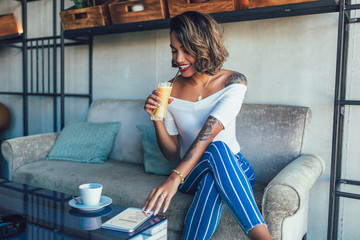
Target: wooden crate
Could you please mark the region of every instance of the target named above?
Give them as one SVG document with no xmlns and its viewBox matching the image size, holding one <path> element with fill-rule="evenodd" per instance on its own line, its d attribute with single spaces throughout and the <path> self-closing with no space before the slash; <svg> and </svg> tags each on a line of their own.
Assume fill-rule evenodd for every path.
<svg viewBox="0 0 360 240">
<path fill-rule="evenodd" d="M 117 0 L 109 5 L 110 13 L 113 24 L 117 24 L 133 22 L 154 20 L 167 18 L 169 17 L 167 5 L 167 0 Z"/>
<path fill-rule="evenodd" d="M 80 9 L 76 9 L 75 6 L 60 12 L 60 16 L 62 24 L 63 30 L 68 30 L 86 28 L 97 27 L 102 26 L 111 25 L 111 19 L 108 6 L 113 1 L 105 0 L 97 0 L 96 2 L 97 6 Z"/>
<path fill-rule="evenodd" d="M 280 5 L 290 4 L 297 3 L 308 2 L 313 1 L 317 1 L 315 0 L 250 0 L 249 3 L 249 8 L 255 8 L 271 6 Z"/>
<path fill-rule="evenodd" d="M 209 14 L 210 13 L 230 11 L 241 9 L 247 9 L 249 5 L 249 0 L 210 0 L 206 2 L 198 3 L 191 3 L 190 0 L 168 0 L 168 2 L 170 17 L 173 17 L 186 11 L 196 11 Z"/>
<path fill-rule="evenodd" d="M 17 34 L 19 33 L 19 31 L 16 20 L 14 14 L 10 13 L 12 14 L 1 15 L 0 18 L 0 37 Z"/>
</svg>

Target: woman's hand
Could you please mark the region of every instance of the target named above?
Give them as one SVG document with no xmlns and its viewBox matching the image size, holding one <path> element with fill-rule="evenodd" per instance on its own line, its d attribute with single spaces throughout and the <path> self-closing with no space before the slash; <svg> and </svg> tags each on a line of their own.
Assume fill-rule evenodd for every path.
<svg viewBox="0 0 360 240">
<path fill-rule="evenodd" d="M 146 99 L 144 109 L 149 115 L 152 115 L 153 111 L 159 106 L 159 102 L 162 102 L 162 99 L 159 97 L 160 93 L 159 91 L 155 90 L 154 90 L 150 96 Z M 170 97 L 168 103 L 169 105 L 173 100 L 173 98 Z"/>
<path fill-rule="evenodd" d="M 157 214 L 160 210 L 163 204 L 164 204 L 163 209 L 163 213 L 165 213 L 169 206 L 172 198 L 176 193 L 180 184 L 180 179 L 177 175 L 171 174 L 168 178 L 167 180 L 157 187 L 153 189 L 147 198 L 143 207 L 142 210 L 147 214 L 155 207 L 154 211 L 154 215 L 158 215 Z"/>
</svg>

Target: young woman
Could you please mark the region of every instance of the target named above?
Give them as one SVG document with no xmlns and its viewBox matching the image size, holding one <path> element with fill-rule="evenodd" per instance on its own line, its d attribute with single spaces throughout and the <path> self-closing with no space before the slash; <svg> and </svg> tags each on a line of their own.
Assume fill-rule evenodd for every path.
<svg viewBox="0 0 360 240">
<path fill-rule="evenodd" d="M 179 154 L 182 160 L 166 181 L 151 191 L 143 207 L 143 212 L 148 212 L 154 209 L 154 214 L 158 213 L 163 205 L 163 213 L 167 210 L 172 198 L 178 190 L 185 193 L 195 194 L 192 204 L 187 213 L 183 235 L 183 239 L 193 240 L 198 239 L 210 239 L 218 224 L 225 204 L 227 205 L 243 230 L 252 239 L 272 239 L 255 202 L 252 191 L 254 183 L 254 174 L 250 165 L 240 152 L 240 147 L 236 137 L 235 127 L 236 117 L 240 110 L 247 87 L 247 81 L 244 75 L 237 72 L 220 68 L 229 54 L 223 45 L 221 27 L 208 15 L 195 12 L 186 12 L 171 19 L 170 26 L 170 42 L 173 66 L 180 69 L 181 74 L 174 82 L 165 122 L 161 121 L 154 121 L 158 144 L 165 157 L 170 161 L 176 159 Z M 146 100 L 144 109 L 150 116 L 161 100 L 158 96 L 159 92 L 155 90 Z"/>
</svg>

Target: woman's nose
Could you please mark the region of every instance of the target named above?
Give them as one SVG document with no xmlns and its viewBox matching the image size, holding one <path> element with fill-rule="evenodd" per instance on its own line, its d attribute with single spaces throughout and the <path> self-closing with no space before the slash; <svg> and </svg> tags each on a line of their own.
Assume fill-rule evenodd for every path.
<svg viewBox="0 0 360 240">
<path fill-rule="evenodd" d="M 176 57 L 176 62 L 179 63 L 183 62 L 184 58 L 183 54 L 180 52 L 179 52 Z"/>
</svg>

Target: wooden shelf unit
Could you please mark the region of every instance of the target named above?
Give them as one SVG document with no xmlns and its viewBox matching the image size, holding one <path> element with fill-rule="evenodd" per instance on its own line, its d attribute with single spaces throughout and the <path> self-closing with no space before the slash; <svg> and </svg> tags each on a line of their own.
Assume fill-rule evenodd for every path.
<svg viewBox="0 0 360 240">
<path fill-rule="evenodd" d="M 255 20 L 275 18 L 296 16 L 305 15 L 326 13 L 339 11 L 339 4 L 334 0 L 321 0 L 317 1 L 308 2 L 292 4 L 249 9 L 215 13 L 211 14 L 218 22 L 222 23 L 246 21 Z M 169 28 L 169 24 L 170 18 L 157 20 L 127 23 L 97 27 L 63 31 L 66 38 L 71 38 L 87 36 L 105 35 L 141 31 L 164 29 Z"/>
</svg>

